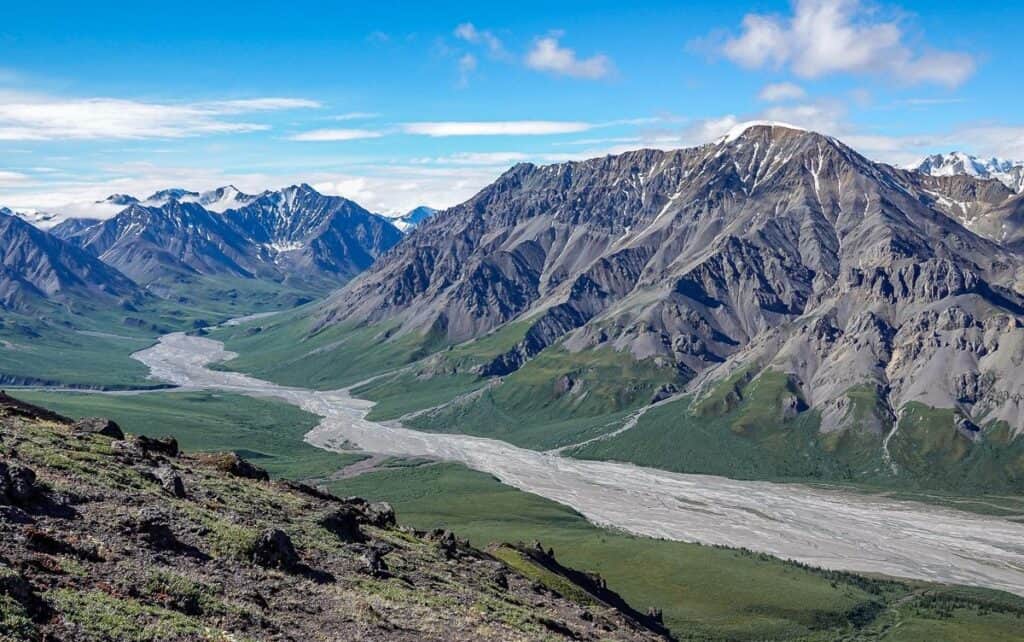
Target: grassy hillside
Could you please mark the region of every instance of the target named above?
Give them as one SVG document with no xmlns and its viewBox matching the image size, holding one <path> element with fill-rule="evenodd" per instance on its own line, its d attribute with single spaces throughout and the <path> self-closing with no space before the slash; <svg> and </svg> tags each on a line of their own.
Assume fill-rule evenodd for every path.
<svg viewBox="0 0 1024 642">
<path fill-rule="evenodd" d="M 109 389 L 151 387 L 159 385 L 147 379 L 148 369 L 129 357 L 132 353 L 151 345 L 163 333 L 188 330 L 257 312 L 287 308 L 308 299 L 309 293 L 282 288 L 275 284 L 246 279 L 205 279 L 189 284 L 182 294 L 171 299 L 150 298 L 137 309 L 76 310 L 45 303 L 37 315 L 16 314 L 0 310 L 0 381 L 7 384 L 52 385 Z"/>
<path fill-rule="evenodd" d="M 687 398 L 654 408 L 644 414 L 633 429 L 569 452 L 580 458 L 625 461 L 680 472 L 714 474 L 736 478 L 787 481 L 823 481 L 889 488 L 948 491 L 960 494 L 1018 492 L 1024 490 L 1024 439 L 1011 439 L 1004 423 L 986 427 L 977 443 L 957 431 L 953 412 L 911 403 L 905 410 L 889 448 L 896 472 L 883 459 L 883 434 L 858 428 L 822 434 L 817 414 L 810 410 L 787 417 L 781 399 L 794 394 L 785 374 L 767 371 L 747 382 L 740 376 L 725 381 L 699 400 Z M 863 404 L 874 403 L 865 397 Z"/>
<path fill-rule="evenodd" d="M 509 566 L 452 535 L 400 528 L 391 506 L 332 496 L 304 485 L 267 480 L 264 472 L 232 457 L 198 455 L 130 435 L 84 434 L 68 420 L 0 395 L 0 575 L 0 641 L 66 640 L 79 642 L 163 642 L 297 640 L 370 640 L 406 642 L 577 640 L 588 639 L 646 642 L 662 639 L 663 625 L 634 609 L 582 572 L 541 559 Z M 546 571 L 559 581 L 558 593 L 533 578 Z"/>
<path fill-rule="evenodd" d="M 126 431 L 138 434 L 175 435 L 182 448 L 191 451 L 234 451 L 266 469 L 274 476 L 298 479 L 328 474 L 361 459 L 363 455 L 331 453 L 306 444 L 302 437 L 319 422 L 319 418 L 288 404 L 237 395 L 209 392 L 166 392 L 124 395 L 112 395 L 18 391 L 17 398 L 50 408 L 69 417 L 100 416 L 113 418 Z"/>
</svg>

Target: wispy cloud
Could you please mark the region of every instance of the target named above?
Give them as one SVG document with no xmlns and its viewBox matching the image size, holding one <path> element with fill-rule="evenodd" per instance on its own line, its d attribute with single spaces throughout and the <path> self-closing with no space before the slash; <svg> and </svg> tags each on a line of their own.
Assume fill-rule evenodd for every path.
<svg viewBox="0 0 1024 642">
<path fill-rule="evenodd" d="M 782 83 L 768 84 L 762 88 L 758 95 L 760 100 L 768 102 L 778 102 L 802 99 L 806 97 L 806 91 L 801 87 L 793 83 L 784 82 Z"/>
<path fill-rule="evenodd" d="M 120 139 L 181 138 L 206 134 L 241 133 L 268 129 L 266 124 L 243 122 L 228 117 L 249 113 L 318 107 L 319 103 L 310 100 L 273 97 L 213 102 L 185 103 L 181 104 L 148 102 L 111 98 L 66 99 L 7 92 L 0 94 L 0 140 Z"/>
<path fill-rule="evenodd" d="M 368 120 L 374 119 L 380 117 L 380 113 L 370 112 L 350 112 L 336 115 L 330 117 L 331 120 L 339 121 Z"/>
<path fill-rule="evenodd" d="M 572 133 L 586 131 L 596 126 L 592 123 L 573 121 L 522 120 L 520 121 L 450 121 L 412 122 L 403 124 L 401 128 L 405 133 L 438 137 L 465 136 L 544 135 L 550 135 Z"/>
<path fill-rule="evenodd" d="M 600 79 L 609 76 L 614 68 L 611 59 L 602 54 L 597 54 L 588 58 L 579 58 L 573 49 L 561 46 L 559 40 L 562 34 L 557 32 L 544 37 L 537 38 L 525 58 L 525 64 L 529 67 L 536 70 L 566 76 L 589 79 Z"/>
<path fill-rule="evenodd" d="M 15 186 L 27 183 L 31 178 L 27 175 L 19 172 L 0 170 L 0 186 Z"/>
<path fill-rule="evenodd" d="M 468 86 L 470 76 L 477 68 L 478 63 L 476 57 L 472 54 L 467 53 L 461 56 L 458 61 L 459 81 L 459 86 L 464 87 Z"/>
<path fill-rule="evenodd" d="M 365 129 L 343 128 L 337 128 L 335 129 L 318 129 L 300 133 L 288 137 L 288 140 L 310 142 L 322 142 L 345 141 L 379 138 L 383 135 L 383 132 Z"/>
<path fill-rule="evenodd" d="M 473 23 L 467 22 L 458 25 L 454 31 L 454 36 L 458 39 L 471 44 L 479 45 L 483 45 L 492 56 L 500 58 L 507 57 L 507 53 L 501 40 L 492 31 L 478 29 Z"/>
<path fill-rule="evenodd" d="M 954 87 L 963 83 L 975 71 L 976 61 L 967 53 L 936 50 L 915 51 L 906 43 L 902 27 L 897 19 L 887 20 L 879 19 L 879 13 L 859 0 L 795 0 L 792 13 L 789 17 L 751 13 L 744 17 L 739 35 L 728 37 L 718 47 L 720 53 L 737 64 L 749 68 L 787 68 L 800 77 L 815 78 L 837 73 L 884 75 L 909 84 L 930 83 Z"/>
</svg>

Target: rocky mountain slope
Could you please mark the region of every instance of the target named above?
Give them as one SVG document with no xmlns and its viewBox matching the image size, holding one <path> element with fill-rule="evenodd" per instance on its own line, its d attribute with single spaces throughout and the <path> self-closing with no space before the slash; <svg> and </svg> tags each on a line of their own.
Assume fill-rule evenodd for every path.
<svg viewBox="0 0 1024 642">
<path fill-rule="evenodd" d="M 84 311 L 98 306 L 129 307 L 143 297 L 141 290 L 121 273 L 78 248 L 38 229 L 8 212 L 0 211 L 0 309 L 15 312 L 38 311 L 45 302 L 55 303 L 73 309 Z"/>
<path fill-rule="evenodd" d="M 508 375 L 555 348 L 577 360 L 608 351 L 675 372 L 661 398 L 676 391 L 695 400 L 690 412 L 732 413 L 746 396 L 770 380 L 779 390 L 763 402 L 769 424 L 813 413 L 822 435 L 850 432 L 882 441 L 912 405 L 944 410 L 936 429 L 953 433 L 939 449 L 964 452 L 985 439 L 998 440 L 989 430 L 1009 430 L 1010 440 L 1024 431 L 1024 300 L 1019 292 L 1024 260 L 1016 250 L 1021 199 L 1000 183 L 963 176 L 934 177 L 874 163 L 833 138 L 780 126 L 760 125 L 738 130 L 713 144 L 676 151 L 647 150 L 551 166 L 517 165 L 466 203 L 433 216 L 383 259 L 331 299 L 314 320 L 314 331 L 351 323 L 388 326 L 387 341 L 418 335 L 449 346 L 517 327 L 522 337 L 473 371 L 482 375 Z M 998 220 L 1002 230 L 986 234 L 985 220 Z M 874 458 L 887 456 L 879 442 Z M 556 372 L 549 385 L 560 389 Z M 620 391 L 636 382 L 619 381 Z"/>
<path fill-rule="evenodd" d="M 0 638 L 7 640 L 361 640 L 652 640 L 667 637 L 656 612 L 641 616 L 605 586 L 600 577 L 566 568 L 540 546 L 499 545 L 489 553 L 475 549 L 448 531 L 423 532 L 397 526 L 392 508 L 354 498 L 341 499 L 301 484 L 269 481 L 265 472 L 232 454 L 181 454 L 173 438 L 125 437 L 116 423 L 99 419 L 73 421 L 0 394 Z"/>
<path fill-rule="evenodd" d="M 937 154 L 931 155 L 909 168 L 919 172 L 933 176 L 949 176 L 964 175 L 981 178 L 998 180 L 1014 191 L 1019 193 L 1024 190 L 1024 162 L 1016 162 L 995 158 L 985 160 L 962 152 L 955 151 L 948 154 Z"/>
</svg>

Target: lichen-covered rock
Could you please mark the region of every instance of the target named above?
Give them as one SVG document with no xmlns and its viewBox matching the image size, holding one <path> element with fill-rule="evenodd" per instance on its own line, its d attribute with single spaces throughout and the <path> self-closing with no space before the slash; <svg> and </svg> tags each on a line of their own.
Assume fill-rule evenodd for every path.
<svg viewBox="0 0 1024 642">
<path fill-rule="evenodd" d="M 76 432 L 82 433 L 102 435 L 117 440 L 122 440 L 126 437 L 119 425 L 111 419 L 95 417 L 90 417 L 77 420 L 72 427 Z"/>
<path fill-rule="evenodd" d="M 375 502 L 367 505 L 365 509 L 366 518 L 371 525 L 381 528 L 392 527 L 396 524 L 396 517 L 394 508 L 388 502 Z"/>
<path fill-rule="evenodd" d="M 205 454 L 199 456 L 200 461 L 210 464 L 222 471 L 237 477 L 259 480 L 260 481 L 269 481 L 269 475 L 267 471 L 259 467 L 254 465 L 232 452 L 225 453 Z"/>
<path fill-rule="evenodd" d="M 371 546 L 361 558 L 364 565 L 364 571 L 374 577 L 381 578 L 390 576 L 389 568 L 384 559 L 385 553 L 381 550 Z"/>
<path fill-rule="evenodd" d="M 164 466 L 157 469 L 154 474 L 157 479 L 165 491 L 178 498 L 184 498 L 186 495 L 184 484 L 181 476 L 168 466 Z"/>
</svg>

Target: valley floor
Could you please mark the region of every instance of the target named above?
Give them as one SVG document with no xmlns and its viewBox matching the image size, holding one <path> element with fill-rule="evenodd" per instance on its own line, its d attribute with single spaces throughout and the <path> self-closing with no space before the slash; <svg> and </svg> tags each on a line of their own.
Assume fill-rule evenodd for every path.
<svg viewBox="0 0 1024 642">
<path fill-rule="evenodd" d="M 322 392 L 281 386 L 237 373 L 211 370 L 206 365 L 229 357 L 219 342 L 175 333 L 164 337 L 159 344 L 136 355 L 159 380 L 189 388 L 205 388 L 285 400 L 325 419 L 305 439 L 324 449 L 347 450 L 354 444 L 369 452 L 401 456 L 420 456 L 462 463 L 475 470 L 491 473 L 504 483 L 575 508 L 593 522 L 652 537 L 753 549 L 817 566 L 995 588 L 1024 594 L 1024 553 L 1012 544 L 1024 540 L 1024 524 L 921 504 L 791 484 L 737 481 L 719 477 L 679 474 L 608 462 L 576 460 L 520 448 L 495 440 L 452 434 L 431 434 L 382 425 L 364 419 L 371 403 L 351 398 L 345 391 Z"/>
</svg>

